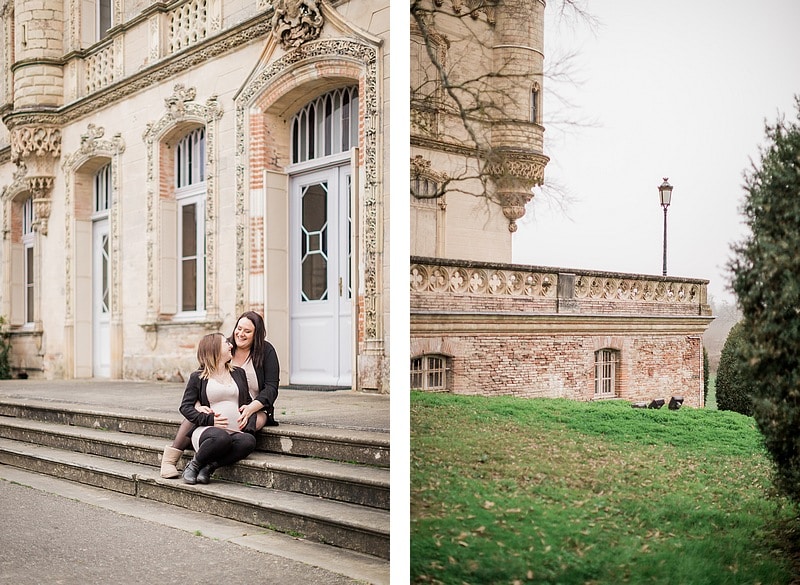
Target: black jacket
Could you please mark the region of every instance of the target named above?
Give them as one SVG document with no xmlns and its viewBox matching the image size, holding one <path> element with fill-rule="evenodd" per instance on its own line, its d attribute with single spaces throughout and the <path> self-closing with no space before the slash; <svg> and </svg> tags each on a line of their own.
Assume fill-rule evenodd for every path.
<svg viewBox="0 0 800 585">
<path fill-rule="evenodd" d="M 210 406 L 207 394 L 207 386 L 208 380 L 200 377 L 200 370 L 192 372 L 187 383 L 180 407 L 181 414 L 196 426 L 214 426 L 214 415 L 197 411 L 195 407 L 196 401 L 205 406 Z M 238 406 L 251 403 L 245 371 L 240 368 L 232 368 L 231 375 L 237 386 L 239 394 Z M 255 433 L 256 416 L 251 416 L 244 430 L 246 432 Z"/>
<path fill-rule="evenodd" d="M 269 341 L 265 342 L 262 364 L 261 368 L 255 368 L 258 384 L 259 392 L 255 399 L 263 404 L 265 408 L 270 408 L 274 407 L 274 403 L 277 398 L 280 374 L 280 368 L 277 353 L 272 344 Z"/>
</svg>

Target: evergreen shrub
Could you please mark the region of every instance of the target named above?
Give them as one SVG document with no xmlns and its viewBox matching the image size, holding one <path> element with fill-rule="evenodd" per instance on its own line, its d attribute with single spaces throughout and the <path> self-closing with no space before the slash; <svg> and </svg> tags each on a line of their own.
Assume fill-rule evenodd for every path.
<svg viewBox="0 0 800 585">
<path fill-rule="evenodd" d="M 730 330 L 722 349 L 716 379 L 716 402 L 719 410 L 728 410 L 749 416 L 753 415 L 753 406 L 751 394 L 752 388 L 744 370 L 744 346 L 746 342 L 744 338 L 742 324 L 738 323 Z"/>
</svg>

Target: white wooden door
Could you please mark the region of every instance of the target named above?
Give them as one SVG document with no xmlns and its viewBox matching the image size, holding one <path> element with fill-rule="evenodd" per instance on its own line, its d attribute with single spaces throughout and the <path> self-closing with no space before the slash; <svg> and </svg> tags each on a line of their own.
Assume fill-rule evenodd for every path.
<svg viewBox="0 0 800 585">
<path fill-rule="evenodd" d="M 352 325 L 351 248 L 350 177 L 349 166 L 339 166 L 292 176 L 290 191 L 290 255 L 291 259 L 290 284 L 291 337 L 290 383 L 304 385 L 350 386 L 353 343 Z"/>
<path fill-rule="evenodd" d="M 110 283 L 109 228 L 108 219 L 101 219 L 93 222 L 92 252 L 93 256 L 92 281 L 92 324 L 93 377 L 106 378 L 110 376 L 110 335 L 109 331 L 110 315 Z"/>
</svg>

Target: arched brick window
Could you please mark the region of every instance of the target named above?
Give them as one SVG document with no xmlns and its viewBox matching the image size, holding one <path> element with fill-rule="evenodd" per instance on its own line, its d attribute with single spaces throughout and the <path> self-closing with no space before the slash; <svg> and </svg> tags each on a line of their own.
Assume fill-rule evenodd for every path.
<svg viewBox="0 0 800 585">
<path fill-rule="evenodd" d="M 618 371 L 620 359 L 619 351 L 608 348 L 604 348 L 595 352 L 595 389 L 594 394 L 595 398 L 606 398 L 618 396 L 619 375 Z"/>
</svg>

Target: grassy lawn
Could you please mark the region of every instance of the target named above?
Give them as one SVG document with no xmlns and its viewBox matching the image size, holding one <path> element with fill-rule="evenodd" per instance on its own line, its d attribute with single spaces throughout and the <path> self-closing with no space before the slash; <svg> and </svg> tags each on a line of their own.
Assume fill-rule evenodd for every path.
<svg viewBox="0 0 800 585">
<path fill-rule="evenodd" d="M 781 546 L 781 531 L 791 525 L 792 507 L 770 494 L 770 467 L 752 418 L 716 410 L 683 408 L 677 411 L 632 409 L 627 402 L 583 403 L 565 400 L 468 397 L 439 394 L 411 393 L 411 583 L 681 584 L 784 584 L 792 582 L 791 566 Z"/>
</svg>

